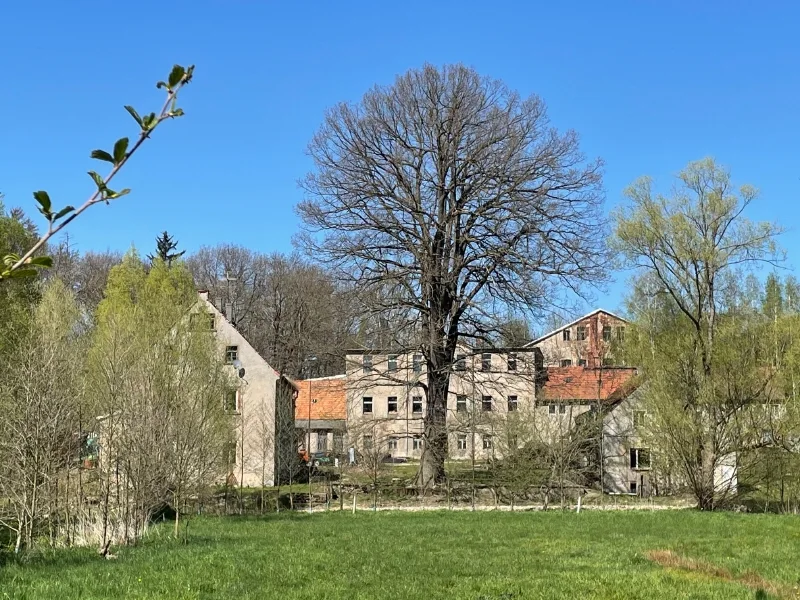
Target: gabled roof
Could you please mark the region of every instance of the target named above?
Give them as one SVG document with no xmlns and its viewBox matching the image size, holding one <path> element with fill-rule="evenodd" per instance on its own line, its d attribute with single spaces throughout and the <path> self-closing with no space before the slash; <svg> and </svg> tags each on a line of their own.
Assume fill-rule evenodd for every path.
<svg viewBox="0 0 800 600">
<path fill-rule="evenodd" d="M 572 327 L 598 314 L 602 313 L 610 316 L 614 318 L 627 323 L 627 320 L 616 314 L 604 309 L 595 309 L 595 310 L 575 320 L 549 332 L 532 341 L 524 345 L 527 347 L 534 346 L 548 338 L 564 330 Z"/>
<path fill-rule="evenodd" d="M 344 420 L 346 416 L 346 375 L 337 375 L 337 376 L 325 377 L 302 380 L 296 380 L 295 383 L 298 393 L 295 404 L 295 420 Z"/>
<path fill-rule="evenodd" d="M 624 367 L 610 367 L 596 368 L 574 367 L 551 367 L 546 369 L 545 378 L 539 396 L 545 400 L 556 401 L 595 401 L 612 402 L 633 391 L 630 387 L 637 372 L 636 368 Z"/>
<path fill-rule="evenodd" d="M 218 308 L 210 301 L 206 290 L 198 290 L 198 301 L 189 311 L 194 312 L 196 306 L 201 306 L 221 319 L 236 333 L 243 344 L 246 344 L 279 378 L 283 376 L 278 370 L 271 366 L 261 353 L 256 350 L 242 333 L 228 320 L 223 311 Z M 285 378 L 292 385 L 294 383 Z"/>
</svg>

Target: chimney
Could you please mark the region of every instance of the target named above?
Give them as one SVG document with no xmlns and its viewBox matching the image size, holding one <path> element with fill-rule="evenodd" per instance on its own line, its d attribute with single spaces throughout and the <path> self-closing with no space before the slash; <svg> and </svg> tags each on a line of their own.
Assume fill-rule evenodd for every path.
<svg viewBox="0 0 800 600">
<path fill-rule="evenodd" d="M 233 303 L 229 302 L 228 301 L 225 305 L 225 316 L 228 321 L 232 324 L 235 324 L 234 320 L 233 309 Z"/>
<path fill-rule="evenodd" d="M 209 299 L 209 291 L 207 290 L 202 289 L 197 291 L 199 298 L 204 301 L 208 301 Z"/>
</svg>

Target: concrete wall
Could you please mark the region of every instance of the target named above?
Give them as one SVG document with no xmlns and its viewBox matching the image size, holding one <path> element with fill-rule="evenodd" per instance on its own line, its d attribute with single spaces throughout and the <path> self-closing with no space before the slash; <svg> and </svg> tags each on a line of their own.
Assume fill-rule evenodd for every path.
<svg viewBox="0 0 800 600">
<path fill-rule="evenodd" d="M 604 417 L 603 428 L 602 458 L 603 464 L 603 487 L 606 492 L 625 494 L 632 493 L 631 484 L 636 483 L 636 495 L 648 495 L 652 492 L 648 469 L 631 469 L 630 449 L 647 447 L 642 438 L 642 428 L 634 427 L 634 411 L 642 411 L 641 392 L 637 390 L 627 398 L 621 401 Z M 645 412 L 644 421 L 646 427 L 647 417 Z"/>
<path fill-rule="evenodd" d="M 224 356 L 227 346 L 237 346 L 238 358 L 246 372 L 243 379 L 236 378 L 234 366 L 230 367 L 232 378 L 239 382 L 238 393 L 238 411 L 230 416 L 236 432 L 236 464 L 232 466 L 228 479 L 230 483 L 250 486 L 273 485 L 275 480 L 276 402 L 276 393 L 280 376 L 205 297 L 205 310 L 215 315 L 215 330 L 220 350 Z M 284 393 L 282 401 L 287 402 Z"/>
<path fill-rule="evenodd" d="M 371 354 L 372 368 L 365 374 L 362 354 L 348 354 L 347 359 L 347 420 L 349 441 L 357 448 L 362 449 L 365 436 L 371 436 L 373 445 L 380 445 L 383 452 L 394 457 L 419 458 L 422 453 L 421 439 L 427 402 L 423 386 L 427 379 L 424 362 L 419 372 L 414 371 L 413 354 L 397 355 L 395 369 L 387 354 Z M 451 375 L 447 404 L 447 419 L 449 446 L 449 455 L 453 458 L 471 458 L 474 445 L 476 458 L 482 459 L 498 455 L 494 438 L 504 430 L 503 421 L 508 414 L 509 396 L 517 396 L 517 411 L 533 410 L 535 400 L 535 351 L 517 352 L 517 370 L 508 371 L 508 352 L 491 353 L 489 357 L 489 370 L 484 372 L 482 352 L 472 356 L 469 350 L 463 349 L 465 370 L 454 370 Z M 372 397 L 372 413 L 363 413 L 363 397 Z M 491 410 L 484 410 L 483 396 L 491 397 Z M 396 398 L 396 411 L 389 412 L 389 397 Z M 415 412 L 414 397 L 420 397 L 420 410 Z M 485 437 L 491 437 L 490 447 L 484 447 Z M 457 400 L 463 395 L 467 402 L 462 406 Z M 467 445 L 459 450 L 459 438 Z"/>
</svg>

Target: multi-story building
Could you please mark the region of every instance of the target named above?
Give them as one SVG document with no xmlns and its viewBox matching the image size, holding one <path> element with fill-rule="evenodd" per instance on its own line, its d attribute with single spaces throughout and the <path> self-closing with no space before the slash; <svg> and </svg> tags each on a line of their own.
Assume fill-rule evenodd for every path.
<svg viewBox="0 0 800 600">
<path fill-rule="evenodd" d="M 393 458 L 418 458 L 422 455 L 427 381 L 426 364 L 421 353 L 399 353 L 368 351 L 352 351 L 347 355 L 346 392 L 346 409 L 349 440 L 362 453 L 380 453 Z M 460 348 L 452 367 L 447 402 L 448 445 L 451 457 L 470 457 L 485 458 L 495 454 L 495 434 L 504 416 L 511 412 L 532 410 L 535 402 L 537 374 L 541 372 L 541 357 L 537 348 L 510 348 L 483 350 Z"/>
<path fill-rule="evenodd" d="M 222 401 L 234 424 L 235 446 L 229 454 L 228 482 L 237 485 L 252 486 L 273 485 L 277 482 L 286 480 L 285 472 L 296 460 L 297 447 L 294 426 L 294 401 L 297 394 L 296 386 L 271 366 L 250 344 L 225 315 L 209 299 L 207 291 L 198 291 L 199 299 L 191 313 L 203 316 L 214 333 L 222 354 L 231 371 L 231 380 L 236 382 Z"/>
<path fill-rule="evenodd" d="M 530 342 L 525 346 L 538 348 L 542 351 L 543 362 L 546 367 L 558 367 L 581 366 L 592 368 L 614 365 L 613 351 L 617 344 L 624 340 L 626 320 L 604 309 L 598 309 L 589 313 Z"/>
</svg>

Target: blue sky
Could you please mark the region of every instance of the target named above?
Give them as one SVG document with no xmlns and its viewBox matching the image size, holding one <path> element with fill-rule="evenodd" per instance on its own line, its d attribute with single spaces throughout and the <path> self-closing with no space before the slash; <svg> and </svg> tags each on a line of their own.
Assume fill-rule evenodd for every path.
<svg viewBox="0 0 800 600">
<path fill-rule="evenodd" d="M 748 216 L 778 221 L 789 230 L 782 240 L 792 267 L 800 258 L 800 246 L 795 235 L 800 217 L 800 44 L 796 43 L 800 6 L 794 3 L 710 2 L 395 2 L 335 2 L 273 3 L 251 0 L 205 0 L 137 3 L 32 0 L 1 3 L 0 108 L 4 123 L 0 137 L 0 188 L 9 204 L 33 210 L 32 190 L 47 189 L 57 206 L 82 202 L 92 189 L 86 170 L 103 166 L 87 158 L 92 148 L 110 148 L 118 137 L 135 134 L 135 125 L 121 106 L 131 103 L 141 111 L 155 110 L 162 100 L 154 85 L 176 62 L 197 64 L 195 81 L 181 99 L 188 116 L 161 128 L 121 176 L 119 187 L 131 187 L 134 193 L 110 206 L 96 206 L 69 227 L 71 241 L 79 250 L 126 249 L 132 244 L 151 252 L 155 235 L 166 228 L 188 250 L 229 241 L 263 251 L 289 251 L 298 223 L 293 208 L 302 195 L 296 183 L 311 167 L 304 149 L 321 122 L 325 109 L 340 101 L 355 101 L 374 84 L 390 84 L 396 75 L 425 63 L 463 62 L 525 94 L 537 93 L 547 102 L 554 125 L 579 131 L 585 153 L 605 159 L 605 185 L 609 209 L 621 201 L 621 190 L 639 175 L 650 174 L 666 189 L 672 176 L 689 161 L 711 155 L 730 168 L 736 182 L 755 184 L 763 194 Z M 624 294 L 624 273 L 606 291 L 598 293 L 597 303 L 615 310 Z"/>
</svg>

